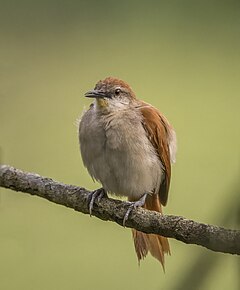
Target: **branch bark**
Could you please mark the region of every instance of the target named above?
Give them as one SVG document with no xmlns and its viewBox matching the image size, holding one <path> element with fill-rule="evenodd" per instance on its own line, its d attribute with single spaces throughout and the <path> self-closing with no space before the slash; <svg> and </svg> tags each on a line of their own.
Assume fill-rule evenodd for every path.
<svg viewBox="0 0 240 290">
<path fill-rule="evenodd" d="M 227 253 L 240 255 L 240 230 L 235 230 L 227 229 L 213 225 L 204 224 L 190 220 L 180 216 L 166 215 L 162 215 L 156 212 L 146 210 L 141 207 L 132 211 L 126 223 L 126 227 L 134 228 L 143 232 L 157 234 L 182 241 L 187 244 L 196 244 L 217 252 Z M 83 188 L 71 185 L 68 185 L 54 181 L 50 178 L 43 177 L 37 174 L 24 172 L 18 169 L 5 165 L 0 165 L 0 186 L 11 189 L 15 191 L 20 191 L 41 197 L 57 204 L 63 205 L 85 214 L 89 214 L 88 206 L 89 196 L 91 192 Z M 127 202 L 120 201 L 105 197 L 99 202 L 95 202 L 92 214 L 101 219 L 107 221 L 113 221 L 121 225 L 128 206 Z"/>
</svg>

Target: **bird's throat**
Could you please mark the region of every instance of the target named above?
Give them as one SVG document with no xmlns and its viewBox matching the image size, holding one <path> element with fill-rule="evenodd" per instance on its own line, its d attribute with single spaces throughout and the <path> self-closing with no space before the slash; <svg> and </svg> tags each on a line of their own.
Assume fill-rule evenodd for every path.
<svg viewBox="0 0 240 290">
<path fill-rule="evenodd" d="M 97 98 L 96 101 L 98 107 L 103 108 L 109 107 L 108 106 L 108 101 L 104 99 L 100 98 Z"/>
</svg>

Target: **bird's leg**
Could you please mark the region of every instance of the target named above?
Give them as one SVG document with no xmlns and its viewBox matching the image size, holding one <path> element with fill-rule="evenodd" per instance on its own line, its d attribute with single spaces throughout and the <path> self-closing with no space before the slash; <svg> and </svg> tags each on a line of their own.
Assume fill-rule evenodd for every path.
<svg viewBox="0 0 240 290">
<path fill-rule="evenodd" d="M 128 219 L 129 215 L 133 209 L 136 209 L 137 207 L 141 207 L 145 204 L 146 198 L 148 194 L 149 193 L 145 193 L 138 201 L 134 202 L 129 202 L 130 204 L 128 209 L 124 217 L 123 221 L 123 225 L 125 228 L 125 224 Z"/>
<path fill-rule="evenodd" d="M 92 213 L 93 205 L 95 200 L 96 198 L 98 202 L 100 202 L 103 196 L 107 196 L 107 194 L 105 190 L 103 189 L 105 188 L 101 188 L 99 189 L 98 189 L 94 191 L 90 194 L 89 211 L 91 217 Z"/>
</svg>

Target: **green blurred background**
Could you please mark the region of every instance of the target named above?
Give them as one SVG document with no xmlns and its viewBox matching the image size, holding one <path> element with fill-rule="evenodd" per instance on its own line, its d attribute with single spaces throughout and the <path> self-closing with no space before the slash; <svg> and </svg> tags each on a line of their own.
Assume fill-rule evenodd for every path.
<svg viewBox="0 0 240 290">
<path fill-rule="evenodd" d="M 79 151 L 76 122 L 84 107 L 89 106 L 89 100 L 84 99 L 83 94 L 94 86 L 97 81 L 108 76 L 116 76 L 128 82 L 139 97 L 159 108 L 169 119 L 177 131 L 178 147 L 177 163 L 174 167 L 169 203 L 164 212 L 170 214 L 180 215 L 199 221 L 239 229 L 239 205 L 240 91 L 240 1 L 104 1 L 45 1 L 0 1 L 0 158 L 3 163 L 53 178 L 62 182 L 84 186 L 89 189 L 96 189 L 100 184 L 94 184 L 82 164 Z M 73 211 L 36 197 L 1 189 L 0 196 L 0 289 L 139 289 L 239 289 L 239 257 L 212 252 L 202 248 L 171 240 L 172 256 L 166 258 L 166 275 L 157 261 L 149 256 L 138 268 L 130 230 Z"/>
</svg>

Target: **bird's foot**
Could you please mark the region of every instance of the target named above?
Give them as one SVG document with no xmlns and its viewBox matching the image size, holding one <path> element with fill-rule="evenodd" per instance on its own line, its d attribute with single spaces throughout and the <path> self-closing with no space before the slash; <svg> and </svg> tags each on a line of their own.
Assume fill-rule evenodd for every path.
<svg viewBox="0 0 240 290">
<path fill-rule="evenodd" d="M 145 204 L 146 198 L 148 194 L 149 193 L 145 193 L 138 201 L 134 202 L 129 202 L 129 204 L 130 204 L 128 209 L 124 217 L 123 222 L 123 226 L 125 227 L 126 222 L 128 219 L 129 215 L 133 209 L 136 209 L 137 207 L 141 207 Z"/>
<path fill-rule="evenodd" d="M 102 188 L 96 190 L 91 193 L 89 199 L 90 199 L 89 206 L 89 210 L 90 216 L 92 215 L 92 211 L 95 200 L 97 199 L 98 202 L 100 202 L 103 196 L 107 196 L 107 195 L 106 191 Z"/>
</svg>

